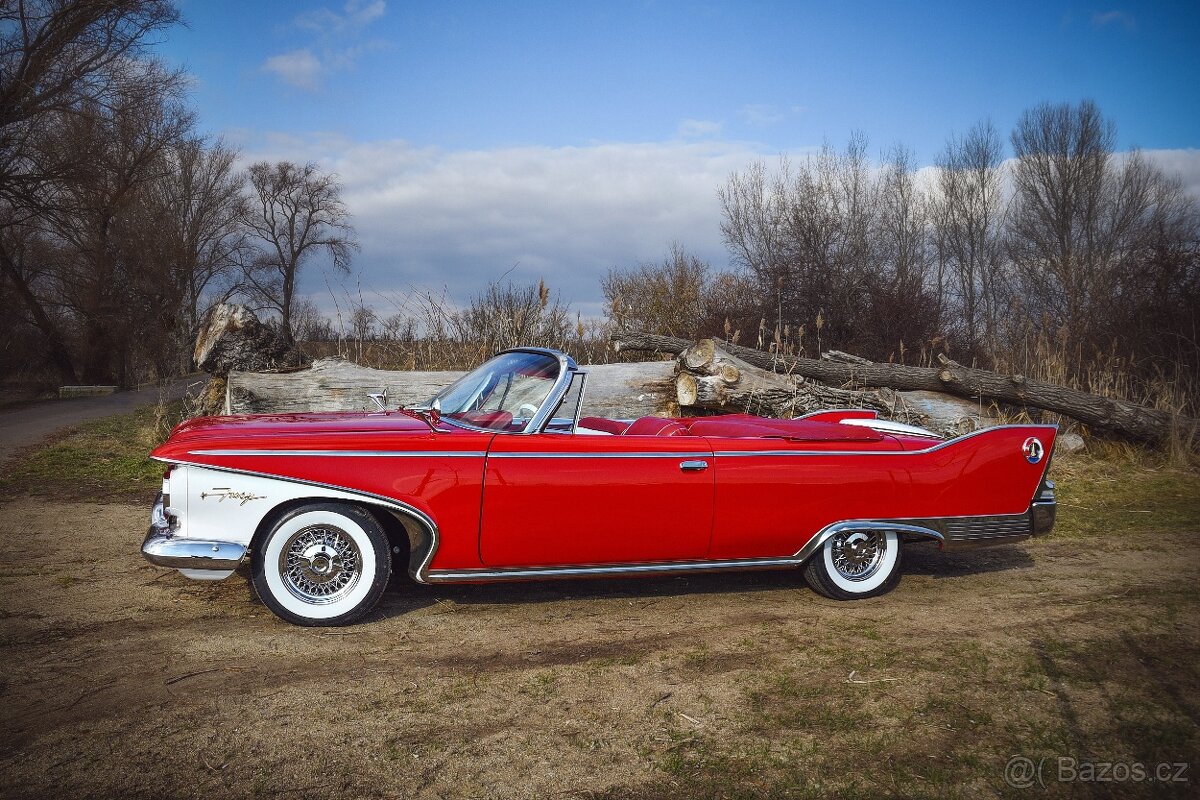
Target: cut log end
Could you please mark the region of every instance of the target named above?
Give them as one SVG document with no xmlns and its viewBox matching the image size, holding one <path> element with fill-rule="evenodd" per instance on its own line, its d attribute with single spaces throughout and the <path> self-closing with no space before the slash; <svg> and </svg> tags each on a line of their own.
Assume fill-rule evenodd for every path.
<svg viewBox="0 0 1200 800">
<path fill-rule="evenodd" d="M 712 339 L 702 339 L 686 349 L 683 354 L 683 363 L 689 370 L 700 370 L 712 363 L 716 353 L 716 347 Z"/>
<path fill-rule="evenodd" d="M 695 377 L 687 373 L 683 373 L 678 376 L 676 380 L 676 394 L 678 403 L 682 407 L 690 407 L 696 405 L 698 397 L 698 385 Z"/>
</svg>

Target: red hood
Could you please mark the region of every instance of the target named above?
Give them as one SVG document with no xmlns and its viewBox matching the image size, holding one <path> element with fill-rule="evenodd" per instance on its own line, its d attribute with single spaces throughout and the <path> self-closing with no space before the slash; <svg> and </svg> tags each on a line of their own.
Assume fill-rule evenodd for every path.
<svg viewBox="0 0 1200 800">
<path fill-rule="evenodd" d="M 397 411 L 385 412 L 323 412 L 202 417 L 184 421 L 172 431 L 171 438 L 192 439 L 214 437 L 362 432 L 429 432 L 430 428 L 424 421 Z"/>
<path fill-rule="evenodd" d="M 385 412 L 331 412 L 204 417 L 186 421 L 176 427 L 169 439 L 151 453 L 151 457 L 163 460 L 191 460 L 198 450 L 229 448 L 336 449 L 426 449 L 436 442 L 452 448 L 477 445 L 472 439 L 493 434 L 477 434 L 447 426 L 434 431 L 422 420 L 398 411 Z"/>
</svg>

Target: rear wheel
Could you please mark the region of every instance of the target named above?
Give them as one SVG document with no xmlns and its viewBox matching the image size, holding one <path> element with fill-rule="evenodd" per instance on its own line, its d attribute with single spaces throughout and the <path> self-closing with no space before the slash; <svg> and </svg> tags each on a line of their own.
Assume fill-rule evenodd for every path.
<svg viewBox="0 0 1200 800">
<path fill-rule="evenodd" d="M 840 531 L 827 539 L 819 551 L 810 558 L 804 568 L 804 577 L 813 590 L 831 599 L 846 600 L 877 596 L 891 591 L 899 581 L 902 551 L 900 537 L 895 531 L 869 529 Z"/>
<path fill-rule="evenodd" d="M 386 533 L 370 513 L 354 506 L 335 503 L 318 503 L 295 508 L 282 515 L 264 538 L 252 562 L 252 582 L 259 597 L 273 613 L 290 623 L 307 626 L 337 626 L 353 623 L 373 608 L 383 593 L 391 574 L 391 553 Z"/>
</svg>

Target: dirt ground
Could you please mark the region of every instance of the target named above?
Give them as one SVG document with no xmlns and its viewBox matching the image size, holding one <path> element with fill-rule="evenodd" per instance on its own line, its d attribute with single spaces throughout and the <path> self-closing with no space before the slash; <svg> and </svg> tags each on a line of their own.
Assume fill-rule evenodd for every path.
<svg viewBox="0 0 1200 800">
<path fill-rule="evenodd" d="M 794 571 L 473 587 L 393 586 L 368 621 L 347 629 L 303 629 L 282 624 L 257 602 L 243 578 L 205 585 L 147 565 L 138 555 L 146 508 L 25 498 L 0 504 L 0 656 L 0 794 L 4 797 L 606 797 L 877 796 L 1069 796 L 1196 791 L 1200 719 L 1197 530 L 1035 540 L 1019 546 L 948 555 L 924 545 L 906 548 L 905 577 L 892 595 L 851 604 L 822 600 Z M 1016 753 L 1052 764 L 1058 757 L 1184 763 L 1186 784 L 1062 783 L 1049 773 L 1028 793 L 1005 784 L 1004 765 Z"/>
</svg>

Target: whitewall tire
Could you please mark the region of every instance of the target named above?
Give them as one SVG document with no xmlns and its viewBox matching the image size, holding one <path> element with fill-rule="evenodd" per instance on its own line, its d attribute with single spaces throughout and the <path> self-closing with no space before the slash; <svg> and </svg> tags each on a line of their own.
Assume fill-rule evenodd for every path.
<svg viewBox="0 0 1200 800">
<path fill-rule="evenodd" d="M 829 537 L 804 566 L 805 579 L 813 590 L 831 599 L 846 600 L 878 596 L 891 591 L 900 580 L 902 553 L 900 536 L 895 531 L 872 529 L 840 531 Z"/>
<path fill-rule="evenodd" d="M 263 538 L 252 557 L 252 582 L 260 599 L 276 615 L 290 623 L 307 626 L 338 626 L 354 622 L 373 608 L 381 596 L 391 576 L 391 554 L 387 535 L 371 513 L 354 505 L 335 503 L 314 503 L 292 509 L 280 516 Z"/>
</svg>

